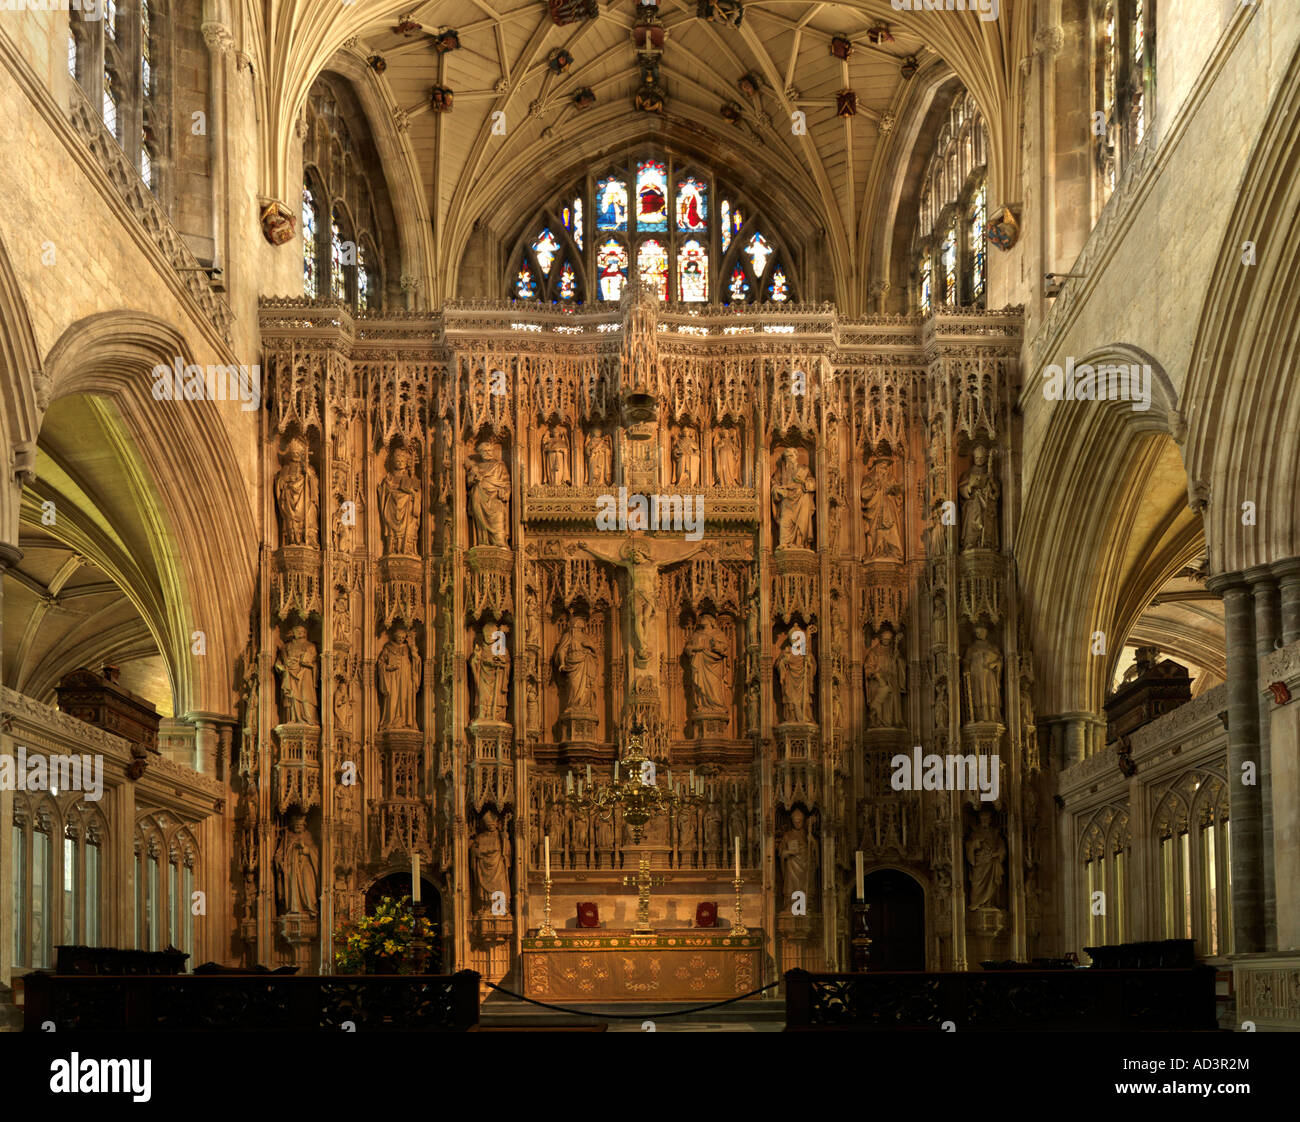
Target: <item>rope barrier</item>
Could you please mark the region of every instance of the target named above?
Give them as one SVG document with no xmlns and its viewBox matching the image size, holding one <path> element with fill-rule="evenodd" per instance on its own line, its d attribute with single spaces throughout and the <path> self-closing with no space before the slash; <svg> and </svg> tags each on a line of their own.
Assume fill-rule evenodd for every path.
<svg viewBox="0 0 1300 1122">
<path fill-rule="evenodd" d="M 631 1014 L 606 1013 L 594 1011 L 569 1009 L 533 999 L 510 991 L 492 982 L 486 983 L 490 988 L 505 995 L 543 1008 L 570 1015 L 632 1020 L 658 1019 L 700 1012 L 722 1007 L 759 994 L 780 985 L 779 980 L 741 995 L 720 1001 L 690 1008 L 665 1012 L 657 1012 L 651 1017 L 644 1013 Z"/>
</svg>

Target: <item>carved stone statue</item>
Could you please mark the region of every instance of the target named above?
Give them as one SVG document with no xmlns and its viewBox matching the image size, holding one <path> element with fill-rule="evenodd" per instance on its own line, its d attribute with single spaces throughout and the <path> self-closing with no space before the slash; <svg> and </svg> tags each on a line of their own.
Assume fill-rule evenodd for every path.
<svg viewBox="0 0 1300 1122">
<path fill-rule="evenodd" d="M 679 813 L 677 823 L 679 863 L 685 867 L 694 866 L 698 847 L 699 824 L 697 808 L 686 807 Z"/>
<path fill-rule="evenodd" d="M 726 838 L 731 839 L 739 838 L 741 843 L 742 861 L 748 852 L 747 841 L 746 803 L 738 797 L 729 801 L 726 806 Z"/>
<path fill-rule="evenodd" d="M 289 817 L 288 827 L 282 832 L 273 857 L 276 896 L 280 915 L 298 914 L 314 917 L 318 914 L 320 891 L 320 868 L 319 851 L 305 824 L 305 815 L 293 812 Z"/>
<path fill-rule="evenodd" d="M 975 639 L 969 646 L 964 657 L 964 665 L 971 720 L 977 722 L 999 722 L 1002 716 L 1001 703 L 1001 674 L 1003 667 L 1003 656 L 997 648 L 987 641 L 988 631 L 983 627 L 975 627 Z"/>
<path fill-rule="evenodd" d="M 502 460 L 501 446 L 492 440 L 479 444 L 477 462 L 471 460 L 467 467 L 467 483 L 470 515 L 475 531 L 475 544 L 508 547 L 509 541 L 509 506 L 511 491 L 511 480 L 508 467 Z"/>
<path fill-rule="evenodd" d="M 727 426 L 714 429 L 713 440 L 714 485 L 721 487 L 737 487 L 741 485 L 741 460 L 738 429 Z"/>
<path fill-rule="evenodd" d="M 694 428 L 683 427 L 675 438 L 672 455 L 674 466 L 673 483 L 681 490 L 698 488 L 700 479 L 700 456 L 698 438 Z"/>
<path fill-rule="evenodd" d="M 771 483 L 772 504 L 776 520 L 776 549 L 812 549 L 812 529 L 816 484 L 808 469 L 799 464 L 797 451 L 791 447 L 781 449 Z"/>
<path fill-rule="evenodd" d="M 544 478 L 544 483 L 550 485 L 566 485 L 570 482 L 569 463 L 569 455 L 570 447 L 567 433 L 560 425 L 552 425 L 542 442 Z"/>
<path fill-rule="evenodd" d="M 275 668 L 281 673 L 281 721 L 287 724 L 296 723 L 319 726 L 318 686 L 317 679 L 318 665 L 318 647 L 308 639 L 305 625 L 296 625 L 291 630 L 289 640 L 279 652 Z"/>
<path fill-rule="evenodd" d="M 422 676 L 422 666 L 413 634 L 404 626 L 398 625 L 390 631 L 389 636 L 376 661 L 376 678 L 381 700 L 379 731 L 418 729 L 416 698 Z"/>
<path fill-rule="evenodd" d="M 550 838 L 551 846 L 552 860 L 562 862 L 566 846 L 567 828 L 567 821 L 564 810 L 560 802 L 557 798 L 548 805 L 545 817 L 545 835 Z"/>
<path fill-rule="evenodd" d="M 723 825 L 723 812 L 719 801 L 711 801 L 704 809 L 702 817 L 705 857 L 705 863 L 720 868 L 724 863 L 722 831 Z"/>
<path fill-rule="evenodd" d="M 791 812 L 791 825 L 781 836 L 778 852 L 782 873 L 783 899 L 781 903 L 782 909 L 789 909 L 793 892 L 803 892 L 810 911 L 814 911 L 812 904 L 815 896 L 818 867 L 818 845 L 804 812 L 796 806 Z"/>
<path fill-rule="evenodd" d="M 350 625 L 350 596 L 348 590 L 339 587 L 335 592 L 333 611 L 333 628 L 335 645 L 346 643 L 349 639 Z"/>
<path fill-rule="evenodd" d="M 687 640 L 683 652 L 683 660 L 687 667 L 686 689 L 688 710 L 692 715 L 725 712 L 728 707 L 729 695 L 727 679 L 728 657 L 727 642 L 713 615 L 705 614 L 700 619 L 694 631 Z"/>
<path fill-rule="evenodd" d="M 588 435 L 586 443 L 586 464 L 587 474 L 586 481 L 589 486 L 608 486 L 612 479 L 612 441 L 609 434 L 595 429 Z"/>
<path fill-rule="evenodd" d="M 992 811 L 986 807 L 979 812 L 979 824 L 972 832 L 966 843 L 966 857 L 969 867 L 970 907 L 996 906 L 997 894 L 1004 877 L 1004 864 L 1008 850 L 1001 833 L 994 823 Z"/>
<path fill-rule="evenodd" d="M 335 733 L 346 735 L 351 733 L 353 701 L 353 684 L 351 679 L 340 676 L 336 677 L 333 698 L 334 722 Z"/>
<path fill-rule="evenodd" d="M 505 633 L 491 624 L 485 624 L 468 660 L 475 687 L 477 720 L 499 722 L 506 720 L 511 660 L 505 644 Z"/>
<path fill-rule="evenodd" d="M 421 504 L 419 483 L 409 468 L 410 456 L 406 448 L 396 447 L 391 454 L 391 467 L 378 487 L 380 521 L 385 555 L 418 556 L 418 534 Z"/>
<path fill-rule="evenodd" d="M 877 456 L 868 464 L 860 495 L 866 530 L 866 560 L 903 558 L 903 531 L 902 488 L 898 472 L 898 461 L 892 457 Z"/>
<path fill-rule="evenodd" d="M 902 696 L 906 688 L 906 666 L 896 644 L 894 630 L 886 624 L 869 646 L 864 662 L 864 672 L 869 728 L 900 728 L 905 726 L 902 705 Z"/>
<path fill-rule="evenodd" d="M 509 914 L 510 884 L 509 874 L 510 860 L 510 843 L 505 823 L 501 821 L 495 811 L 489 808 L 484 810 L 477 829 L 470 842 L 471 867 L 473 874 L 473 907 L 476 914 L 492 914 L 493 895 L 500 892 L 506 916 Z"/>
<path fill-rule="evenodd" d="M 599 652 L 587 633 L 587 619 L 578 615 L 569 616 L 566 628 L 554 651 L 553 659 L 557 674 L 567 681 L 568 693 L 567 702 L 562 712 L 563 716 L 579 715 L 588 716 L 594 714 L 599 661 Z"/>
<path fill-rule="evenodd" d="M 284 454 L 285 461 L 275 478 L 274 488 L 282 545 L 317 547 L 319 540 L 319 479 L 308 459 L 308 446 L 302 439 L 295 437 L 289 441 Z"/>
<path fill-rule="evenodd" d="M 794 629 L 784 639 L 781 651 L 774 661 L 774 674 L 779 685 L 782 707 L 782 718 L 783 722 L 811 723 L 813 689 L 817 662 L 809 649 L 802 654 L 794 653 Z"/>
<path fill-rule="evenodd" d="M 962 501 L 961 516 L 961 546 L 962 550 L 977 549 L 996 549 L 998 540 L 998 505 L 1000 486 L 988 463 L 988 449 L 982 444 L 973 447 L 971 465 L 958 483 L 958 493 Z"/>
<path fill-rule="evenodd" d="M 528 731 L 538 731 L 540 727 L 540 708 L 537 681 L 530 676 L 526 683 L 526 726 Z"/>
</svg>

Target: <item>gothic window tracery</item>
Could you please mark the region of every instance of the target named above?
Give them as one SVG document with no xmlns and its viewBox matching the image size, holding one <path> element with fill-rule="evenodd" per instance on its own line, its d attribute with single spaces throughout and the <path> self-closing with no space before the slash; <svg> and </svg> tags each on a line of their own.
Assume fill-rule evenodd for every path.
<svg viewBox="0 0 1300 1122">
<path fill-rule="evenodd" d="M 359 312 L 374 312 L 384 308 L 386 288 L 385 263 L 397 260 L 395 221 L 386 182 L 364 116 L 352 93 L 331 74 L 317 80 L 307 102 L 303 160 L 304 188 L 302 221 L 304 293 L 308 298 L 327 298 L 346 303 Z"/>
<path fill-rule="evenodd" d="M 1121 175 L 1144 138 L 1153 116 L 1155 86 L 1154 44 L 1155 38 L 1155 4 L 1147 0 L 1108 0 L 1093 7 L 1093 138 L 1103 206 L 1114 190 Z"/>
<path fill-rule="evenodd" d="M 147 187 L 159 198 L 164 197 L 164 171 L 172 135 L 166 98 L 171 30 L 166 9 L 161 0 L 123 0 L 105 5 L 101 18 L 88 18 L 80 11 L 70 11 L 67 63 L 69 74 L 99 111 L 106 129 L 113 135 Z"/>
<path fill-rule="evenodd" d="M 602 166 L 562 192 L 533 216 L 516 240 L 505 279 L 507 298 L 563 304 L 618 301 L 633 265 L 642 284 L 663 299 L 688 304 L 796 301 L 798 285 L 792 260 L 775 227 L 758 219 L 751 207 L 704 170 L 659 153 L 647 153 L 618 166 Z M 591 215 L 593 237 L 587 238 L 583 215 Z"/>
<path fill-rule="evenodd" d="M 987 137 L 985 125 L 971 95 L 963 91 L 957 96 L 938 135 L 922 180 L 913 260 L 914 306 L 927 315 L 938 306 L 985 306 L 987 282 Z"/>
</svg>

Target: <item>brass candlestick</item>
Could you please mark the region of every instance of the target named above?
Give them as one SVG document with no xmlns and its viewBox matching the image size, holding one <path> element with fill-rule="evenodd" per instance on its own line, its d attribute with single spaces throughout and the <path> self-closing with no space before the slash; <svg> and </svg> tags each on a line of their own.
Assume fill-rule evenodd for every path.
<svg viewBox="0 0 1300 1122">
<path fill-rule="evenodd" d="M 742 913 L 742 908 L 741 889 L 744 882 L 741 877 L 736 877 L 733 882 L 736 892 L 736 919 L 732 929 L 732 934 L 740 936 L 744 936 L 749 934 L 748 930 L 743 922 Z"/>
<path fill-rule="evenodd" d="M 551 888 L 552 882 L 550 876 L 545 876 L 544 881 L 545 896 L 544 901 L 544 923 L 538 928 L 537 937 L 542 938 L 557 938 L 555 931 L 551 925 Z"/>
</svg>

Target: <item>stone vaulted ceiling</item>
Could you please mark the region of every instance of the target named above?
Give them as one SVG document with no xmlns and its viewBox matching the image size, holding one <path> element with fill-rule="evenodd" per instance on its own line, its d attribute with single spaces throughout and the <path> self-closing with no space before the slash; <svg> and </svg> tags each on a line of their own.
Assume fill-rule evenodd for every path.
<svg viewBox="0 0 1300 1122">
<path fill-rule="evenodd" d="M 890 144 L 901 140 L 894 127 L 934 84 L 934 76 L 955 73 L 975 95 L 989 125 L 993 198 L 1015 202 L 1017 132 L 1011 107 L 1018 103 L 1027 46 L 1027 5 L 1007 2 L 997 22 L 966 12 L 895 12 L 888 0 L 827 4 L 793 0 L 749 0 L 739 28 L 699 19 L 695 0 L 661 0 L 660 15 L 667 34 L 660 75 L 667 94 L 663 115 L 638 112 L 632 105 L 639 78 L 632 35 L 637 0 L 599 0 L 597 18 L 558 26 L 540 0 L 470 0 L 342 5 L 335 0 L 247 0 L 246 37 L 262 57 L 266 194 L 294 198 L 289 181 L 296 122 L 311 82 L 324 67 L 337 68 L 372 86 L 370 103 L 387 111 L 406 165 L 387 172 L 419 177 L 420 221 L 433 231 L 424 268 L 433 278 L 434 302 L 455 293 L 455 273 L 476 222 L 505 237 L 541 202 L 590 161 L 656 139 L 684 154 L 704 157 L 742 189 L 767 188 L 808 236 L 824 244 L 839 300 L 855 304 L 862 300 L 871 218 L 884 190 Z M 455 92 L 451 113 L 433 113 L 428 92 L 436 84 Z M 433 47 L 433 33 L 456 29 L 461 47 L 440 55 Z M 563 75 L 551 72 L 547 58 L 557 46 L 569 51 L 574 62 Z M 837 116 L 836 95 L 849 88 L 858 96 L 856 116 Z M 847 62 L 831 55 L 831 38 L 850 38 L 854 50 Z M 747 98 L 736 85 L 746 73 L 759 78 L 760 94 Z M 571 96 L 585 86 L 595 92 L 595 104 L 580 112 Z M 881 20 L 894 39 L 872 44 L 867 33 Z M 916 56 L 919 74 L 908 82 L 899 73 L 907 56 Z M 743 116 L 734 124 L 720 115 L 723 102 L 739 104 Z M 395 30 L 401 18 L 421 24 L 422 33 L 408 37 Z M 387 65 L 380 77 L 363 62 L 378 53 Z M 806 136 L 791 130 L 795 111 L 806 114 Z"/>
</svg>

